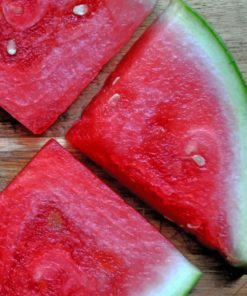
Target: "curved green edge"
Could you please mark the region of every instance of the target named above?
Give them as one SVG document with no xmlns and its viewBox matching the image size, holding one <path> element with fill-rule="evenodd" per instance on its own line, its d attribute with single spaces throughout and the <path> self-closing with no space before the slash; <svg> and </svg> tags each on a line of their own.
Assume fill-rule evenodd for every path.
<svg viewBox="0 0 247 296">
<path fill-rule="evenodd" d="M 170 268 L 167 268 L 167 265 L 165 265 L 164 269 L 166 273 L 162 272 L 162 270 L 159 272 L 161 276 L 164 276 L 164 281 L 157 285 L 149 287 L 149 289 L 146 289 L 144 293 L 139 294 L 134 296 L 187 296 L 191 291 L 200 279 L 202 275 L 199 269 L 198 269 L 187 260 L 183 255 L 176 251 L 175 251 L 172 256 Z"/>
<path fill-rule="evenodd" d="M 199 272 L 195 275 L 194 276 L 189 286 L 188 285 L 188 289 L 182 294 L 181 295 L 182 296 L 188 296 L 192 290 L 196 285 L 201 278 L 202 277 L 202 273 L 199 273 Z M 180 296 L 180 295 L 173 295 L 176 296 Z"/>
<path fill-rule="evenodd" d="M 158 295 L 163 296 L 185 296 L 189 295 L 192 290 L 196 285 L 201 278 L 202 274 L 200 271 L 191 265 L 189 268 L 187 265 L 187 269 L 188 273 L 184 273 L 185 276 L 183 277 L 179 274 L 180 273 L 176 274 L 173 280 L 173 284 L 171 286 L 171 290 L 166 290 L 161 294 Z M 183 268 L 186 269 L 186 267 Z"/>
<path fill-rule="evenodd" d="M 196 285 L 201 278 L 202 274 L 199 270 L 192 265 L 189 267 L 187 267 L 187 270 L 189 270 L 189 274 L 181 280 L 182 278 L 179 274 L 175 276 L 177 276 L 177 280 L 175 280 L 175 284 L 177 287 L 178 288 L 174 288 L 174 286 L 171 294 L 164 293 L 162 296 L 164 295 L 169 296 L 187 296 Z"/>
<path fill-rule="evenodd" d="M 232 226 L 231 233 L 233 246 L 232 247 L 232 253 L 227 259 L 232 265 L 246 268 L 247 266 L 247 201 L 247 86 L 241 73 L 234 59 L 222 40 L 206 20 L 193 9 L 183 0 L 171 0 L 169 6 L 165 12 L 165 17 L 181 26 L 181 28 L 195 40 L 195 44 L 199 46 L 207 56 L 218 71 L 219 76 L 223 83 L 224 88 L 229 96 L 228 101 L 232 109 L 237 128 L 233 129 L 233 139 L 237 141 L 235 145 L 235 154 L 240 158 L 236 161 L 237 171 L 240 175 L 238 180 L 233 179 L 232 185 L 233 189 L 232 196 L 239 199 L 229 201 L 229 211 L 228 220 Z"/>
<path fill-rule="evenodd" d="M 215 40 L 222 48 L 231 65 L 234 69 L 239 78 L 242 82 L 245 87 L 246 97 L 247 95 L 247 88 L 246 83 L 240 70 L 235 60 L 222 39 L 216 32 L 206 19 L 202 17 L 199 13 L 183 0 L 171 0 L 171 5 L 179 3 L 188 13 L 193 15 L 202 25 L 204 27 L 211 33 Z"/>
</svg>

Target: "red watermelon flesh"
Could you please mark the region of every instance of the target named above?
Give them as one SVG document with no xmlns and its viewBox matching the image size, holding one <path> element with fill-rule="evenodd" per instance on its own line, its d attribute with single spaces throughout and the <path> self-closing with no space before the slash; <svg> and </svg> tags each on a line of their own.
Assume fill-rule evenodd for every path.
<svg viewBox="0 0 247 296">
<path fill-rule="evenodd" d="M 247 221 L 245 212 L 247 208 L 247 97 L 246 86 L 236 65 L 219 38 L 202 18 L 181 0 L 173 0 L 165 13 L 151 27 L 143 36 L 120 64 L 108 80 L 105 86 L 85 111 L 82 117 L 68 133 L 68 138 L 71 142 L 121 181 L 162 214 L 198 237 L 204 244 L 219 251 L 234 265 L 247 265 Z"/>
<path fill-rule="evenodd" d="M 0 42 L 0 107 L 3 108 L 35 134 L 39 134 L 43 132 L 68 108 L 81 92 L 96 76 L 101 69 L 128 40 L 136 29 L 153 8 L 155 0 L 24 0 L 0 0 L 0 27 L 1 31 Z"/>
<path fill-rule="evenodd" d="M 116 194 L 52 139 L 0 195 L 0 245 L 1 253 L 0 276 L 0 295 L 9 296 L 36 296 L 40 295 L 81 296 L 156 296 L 160 295 L 173 296 L 179 296 L 186 295 L 200 275 L 199 271 L 194 267 L 157 231 L 140 216 L 135 210 L 130 207 Z"/>
</svg>

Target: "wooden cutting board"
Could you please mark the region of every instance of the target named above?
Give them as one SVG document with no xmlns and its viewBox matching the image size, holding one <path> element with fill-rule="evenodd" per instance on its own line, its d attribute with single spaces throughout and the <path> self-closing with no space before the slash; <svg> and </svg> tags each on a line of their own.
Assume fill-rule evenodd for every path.
<svg viewBox="0 0 247 296">
<path fill-rule="evenodd" d="M 168 5 L 168 0 L 159 0 L 154 12 L 145 22 L 122 52 L 108 64 L 97 78 L 83 93 L 68 111 L 60 117 L 56 124 L 52 127 L 44 134 L 38 137 L 34 136 L 2 110 L 0 110 L 0 190 L 2 190 L 50 137 L 55 137 L 79 159 L 84 162 L 110 185 L 116 189 L 123 198 L 132 205 L 152 223 L 158 230 L 172 241 L 177 247 L 182 252 L 196 265 L 202 270 L 203 276 L 200 282 L 191 295 L 198 296 L 228 296 L 232 295 L 239 296 L 247 296 L 247 276 L 242 275 L 241 272 L 230 267 L 214 252 L 208 250 L 200 245 L 195 239 L 167 221 L 141 202 L 132 194 L 91 162 L 83 157 L 80 153 L 69 146 L 64 139 L 65 134 L 72 124 L 80 115 L 83 109 L 101 87 L 105 79 L 114 68 L 123 55 L 144 30 L 164 9 Z M 199 10 L 214 26 L 228 45 L 229 48 L 235 57 L 246 80 L 247 78 L 247 0 L 187 0 L 191 5 Z"/>
</svg>

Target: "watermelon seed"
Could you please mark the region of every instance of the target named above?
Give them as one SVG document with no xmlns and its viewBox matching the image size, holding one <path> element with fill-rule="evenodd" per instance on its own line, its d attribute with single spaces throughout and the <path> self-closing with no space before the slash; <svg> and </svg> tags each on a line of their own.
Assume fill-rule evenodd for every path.
<svg viewBox="0 0 247 296">
<path fill-rule="evenodd" d="M 10 55 L 15 55 L 17 52 L 16 44 L 15 40 L 11 39 L 13 40 L 9 40 L 7 44 L 7 53 Z"/>
<path fill-rule="evenodd" d="M 185 151 L 187 155 L 189 155 L 193 152 L 197 150 L 197 144 L 193 142 L 191 142 L 186 146 Z"/>
<path fill-rule="evenodd" d="M 73 12 L 75 15 L 82 16 L 86 15 L 88 12 L 88 6 L 85 4 L 80 4 L 82 5 L 77 5 L 73 8 Z"/>
<path fill-rule="evenodd" d="M 187 224 L 187 228 L 192 229 L 199 229 L 200 227 L 200 225 Z"/>
<path fill-rule="evenodd" d="M 118 101 L 119 100 L 121 96 L 117 93 L 116 93 L 108 100 L 108 104 L 112 106 L 115 106 Z"/>
<path fill-rule="evenodd" d="M 201 167 L 205 166 L 206 162 L 205 158 L 200 155 L 194 155 L 192 158 L 195 163 L 200 167 Z"/>
<path fill-rule="evenodd" d="M 120 80 L 120 76 L 116 77 L 112 83 L 112 86 L 116 85 L 119 80 Z"/>
</svg>

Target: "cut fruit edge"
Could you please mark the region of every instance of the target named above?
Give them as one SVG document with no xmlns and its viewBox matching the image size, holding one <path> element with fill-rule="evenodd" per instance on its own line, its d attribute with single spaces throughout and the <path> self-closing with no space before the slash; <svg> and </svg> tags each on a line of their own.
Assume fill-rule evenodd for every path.
<svg viewBox="0 0 247 296">
<path fill-rule="evenodd" d="M 144 288 L 143 293 L 133 294 L 133 296 L 160 296 L 164 295 L 169 296 L 186 296 L 193 289 L 200 279 L 202 275 L 201 271 L 188 260 L 173 244 L 169 243 L 169 240 L 164 237 L 162 238 L 168 241 L 168 247 L 170 251 L 168 260 L 164 262 L 164 267 L 160 266 L 158 270 L 159 277 L 159 281 L 152 285 Z M 33 164 L 41 155 L 44 151 L 51 149 L 63 149 L 58 153 L 62 153 L 65 158 L 68 157 L 82 166 L 84 170 L 89 172 L 97 181 L 103 183 L 103 181 L 82 163 L 78 160 L 59 143 L 54 138 L 50 138 L 41 148 L 24 167 L 3 190 L 0 194 L 0 197 L 10 187 L 16 182 L 20 182 L 20 178 L 22 178 Z M 129 207 L 131 211 L 133 211 L 142 218 L 143 222 L 150 224 L 143 216 L 130 206 Z M 124 200 L 118 196 L 121 202 L 125 204 Z M 158 231 L 154 226 L 150 225 L 157 233 Z M 109 188 L 104 182 L 104 184 L 110 191 L 113 189 Z"/>
<path fill-rule="evenodd" d="M 164 296 L 162 295 L 169 296 L 184 296 L 188 295 L 195 286 L 200 279 L 202 274 L 198 269 L 188 262 L 185 258 L 180 255 L 175 255 L 174 262 L 174 268 L 173 273 L 168 275 L 163 272 L 165 276 L 164 280 L 161 284 L 146 290 L 143 294 L 139 295 L 133 295 L 136 296 Z M 162 275 L 162 269 L 161 272 Z"/>
<path fill-rule="evenodd" d="M 54 110 L 54 105 L 53 108 L 44 107 L 45 111 L 44 109 L 41 113 L 48 115 L 42 120 L 38 120 L 30 115 L 30 111 L 24 111 L 24 116 L 19 116 L 20 112 L 21 111 L 17 108 L 21 106 L 18 104 L 13 110 L 13 105 L 5 102 L 1 104 L 1 97 L 0 100 L 0 107 L 8 113 L 13 118 L 35 135 L 39 135 L 45 132 L 49 128 L 54 125 L 59 118 L 63 114 L 69 110 L 69 109 L 82 93 L 90 83 L 94 81 L 101 71 L 113 57 L 117 55 L 121 50 L 128 42 L 143 22 L 152 12 L 157 0 L 139 0 L 134 2 L 141 5 L 140 8 L 142 7 L 143 11 L 140 11 L 138 20 L 137 18 L 138 23 L 133 23 L 130 27 L 131 31 L 126 31 L 126 35 L 122 38 L 116 44 L 110 51 L 112 50 L 111 54 L 101 57 L 102 53 L 100 54 L 101 60 L 93 66 L 98 70 L 96 72 L 91 70 L 84 82 L 80 86 L 75 89 L 75 85 L 73 85 L 68 89 L 60 94 L 60 98 L 57 94 L 57 102 L 59 99 L 59 108 L 55 108 L 56 112 L 51 113 L 50 109 Z M 37 104 L 33 103 L 29 109 L 35 108 Z M 34 15 L 31 15 L 32 20 L 33 19 Z M 16 82 L 16 86 L 20 84 Z M 48 6 L 47 5 L 41 1 L 44 5 Z M 9 5 L 6 3 L 6 7 Z M 53 104 L 54 97 L 52 102 Z M 21 29 L 24 30 L 25 28 Z"/>
<path fill-rule="evenodd" d="M 247 265 L 247 239 L 246 235 L 247 229 L 247 135 L 247 87 L 243 77 L 234 59 L 222 40 L 207 22 L 207 21 L 182 0 L 171 0 L 167 9 L 159 21 L 162 22 L 163 18 L 171 23 L 175 23 L 188 37 L 192 39 L 196 47 L 202 52 L 204 56 L 216 72 L 217 77 L 222 85 L 222 89 L 226 94 L 226 103 L 229 104 L 236 121 L 237 130 L 232 130 L 232 140 L 235 158 L 234 161 L 234 171 L 231 177 L 231 198 L 229 198 L 229 202 L 226 206 L 228 215 L 227 219 L 230 226 L 230 234 L 232 246 L 232 256 L 227 258 L 235 266 L 243 267 Z"/>
<path fill-rule="evenodd" d="M 231 140 L 234 152 L 233 171 L 230 177 L 229 195 L 231 196 L 227 202 L 226 206 L 227 212 L 227 221 L 230 227 L 230 233 L 231 247 L 230 254 L 223 254 L 231 264 L 237 267 L 247 268 L 247 240 L 246 236 L 247 228 L 247 215 L 244 213 L 247 212 L 247 87 L 243 77 L 234 59 L 222 40 L 207 22 L 207 21 L 182 0 L 171 0 L 169 6 L 157 21 L 164 26 L 164 22 L 178 26 L 181 31 L 184 32 L 185 36 L 193 40 L 196 49 L 202 54 L 206 61 L 214 70 L 221 89 L 224 94 L 225 103 L 230 106 L 237 128 L 231 130 Z M 71 143 L 79 148 L 72 139 L 72 132 L 77 133 L 80 123 L 79 119 L 68 132 L 67 137 Z"/>
</svg>

